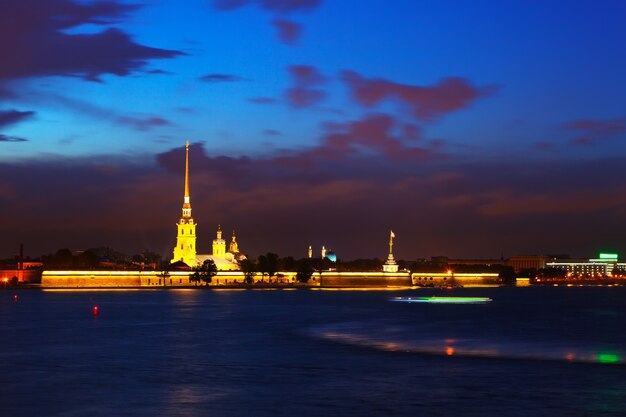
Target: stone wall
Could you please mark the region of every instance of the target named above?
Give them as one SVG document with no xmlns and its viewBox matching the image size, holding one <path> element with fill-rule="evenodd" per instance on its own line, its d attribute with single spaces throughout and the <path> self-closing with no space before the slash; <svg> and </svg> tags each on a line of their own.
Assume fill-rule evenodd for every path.
<svg viewBox="0 0 626 417">
<path fill-rule="evenodd" d="M 382 272 L 376 273 L 333 272 L 323 272 L 319 274 L 321 287 L 402 287 L 411 286 L 411 279 L 408 273 L 386 273 Z"/>
</svg>

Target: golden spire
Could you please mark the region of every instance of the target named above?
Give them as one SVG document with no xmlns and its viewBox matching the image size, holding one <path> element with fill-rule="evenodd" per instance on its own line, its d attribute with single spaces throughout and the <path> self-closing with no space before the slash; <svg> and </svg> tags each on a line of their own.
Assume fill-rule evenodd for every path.
<svg viewBox="0 0 626 417">
<path fill-rule="evenodd" d="M 186 153 L 185 174 L 185 189 L 184 193 L 185 203 L 189 203 L 189 141 L 187 141 L 186 144 Z"/>
<path fill-rule="evenodd" d="M 189 190 L 189 140 L 186 143 L 186 149 L 185 172 L 185 178 L 184 201 L 183 208 L 182 210 L 183 214 L 183 218 L 191 218 L 191 210 Z"/>
</svg>

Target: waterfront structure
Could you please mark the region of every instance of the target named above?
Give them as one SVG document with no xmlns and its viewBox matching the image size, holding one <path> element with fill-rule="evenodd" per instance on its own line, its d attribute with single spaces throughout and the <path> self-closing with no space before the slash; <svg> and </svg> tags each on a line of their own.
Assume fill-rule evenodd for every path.
<svg viewBox="0 0 626 417">
<path fill-rule="evenodd" d="M 395 234 L 391 231 L 390 230 L 389 248 L 389 252 L 388 257 L 384 265 L 383 266 L 383 271 L 385 272 L 389 272 L 394 273 L 398 272 L 398 265 L 395 260 L 393 254 L 393 239 L 395 238 Z"/>
<path fill-rule="evenodd" d="M 189 142 L 187 141 L 185 147 L 185 172 L 184 195 L 182 210 L 182 215 L 177 225 L 178 231 L 176 245 L 173 251 L 173 257 L 170 263 L 182 262 L 191 267 L 200 265 L 207 260 L 212 260 L 216 265 L 219 270 L 239 270 L 238 261 L 245 259 L 245 255 L 240 252 L 234 231 L 228 253 L 226 250 L 226 243 L 222 236 L 221 226 L 219 224 L 217 230 L 216 237 L 213 241 L 211 254 L 198 254 L 196 248 L 196 230 L 197 224 L 192 217 L 191 210 L 189 183 Z"/>
<path fill-rule="evenodd" d="M 626 262 L 619 262 L 618 255 L 613 253 L 600 253 L 598 258 L 592 258 L 587 260 L 583 259 L 576 259 L 556 260 L 546 263 L 546 267 L 565 271 L 568 276 L 581 276 L 585 277 L 604 276 L 611 276 L 614 269 L 626 270 Z"/>
<path fill-rule="evenodd" d="M 542 255 L 537 255 L 535 256 L 531 255 L 529 256 L 511 256 L 509 259 L 509 264 L 514 270 L 517 273 L 523 270 L 538 270 L 546 267 L 546 264 L 548 260 L 548 256 Z"/>
</svg>

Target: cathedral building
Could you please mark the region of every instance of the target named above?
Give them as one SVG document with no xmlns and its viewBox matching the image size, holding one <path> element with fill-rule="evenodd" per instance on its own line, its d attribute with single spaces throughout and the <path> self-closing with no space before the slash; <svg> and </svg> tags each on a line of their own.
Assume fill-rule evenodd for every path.
<svg viewBox="0 0 626 417">
<path fill-rule="evenodd" d="M 219 270 L 239 270 L 238 262 L 245 259 L 245 255 L 240 252 L 234 230 L 228 252 L 226 249 L 226 243 L 222 236 L 221 226 L 218 225 L 217 233 L 212 245 L 212 254 L 198 254 L 196 247 L 196 224 L 191 214 L 191 208 L 189 186 L 189 142 L 186 143 L 184 197 L 182 209 L 182 215 L 177 225 L 178 230 L 176 244 L 173 251 L 172 263 L 181 261 L 190 267 L 194 267 L 200 265 L 206 260 L 213 260 Z"/>
</svg>

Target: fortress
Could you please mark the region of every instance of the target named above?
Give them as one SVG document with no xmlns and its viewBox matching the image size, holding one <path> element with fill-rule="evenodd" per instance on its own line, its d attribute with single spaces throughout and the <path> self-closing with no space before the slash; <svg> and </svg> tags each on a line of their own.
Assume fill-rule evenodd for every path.
<svg viewBox="0 0 626 417">
<path fill-rule="evenodd" d="M 186 269 L 201 265 L 207 260 L 213 260 L 219 272 L 212 280 L 210 286 L 247 286 L 244 275 L 237 264 L 247 257 L 240 252 L 234 231 L 227 251 L 220 224 L 212 243 L 212 254 L 197 254 L 197 224 L 192 216 L 189 181 L 189 141 L 185 147 L 185 175 L 182 214 L 177 224 L 177 235 L 171 263 L 171 270 L 47 270 L 42 273 L 42 288 L 132 288 L 191 287 L 198 285 L 190 280 L 190 272 Z M 465 285 L 497 284 L 497 274 L 471 274 L 411 273 L 407 271 L 398 271 L 398 265 L 393 256 L 393 249 L 395 234 L 390 230 L 388 256 L 381 272 L 340 272 L 333 270 L 314 272 L 308 283 L 299 285 L 310 287 L 368 287 L 373 288 L 447 285 L 452 281 Z M 296 271 L 281 271 L 272 277 L 272 283 L 282 285 L 297 285 Z M 266 277 L 258 272 L 252 275 L 252 283 L 265 282 Z M 309 257 L 313 256 L 309 248 Z"/>
</svg>

